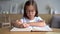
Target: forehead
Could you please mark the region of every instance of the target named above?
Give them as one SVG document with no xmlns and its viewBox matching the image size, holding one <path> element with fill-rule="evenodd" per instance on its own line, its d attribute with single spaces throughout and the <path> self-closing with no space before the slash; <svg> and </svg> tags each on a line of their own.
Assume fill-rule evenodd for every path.
<svg viewBox="0 0 60 34">
<path fill-rule="evenodd" d="M 35 9 L 35 6 L 34 5 L 30 5 L 25 7 L 27 8 L 25 9 L 31 10 Z"/>
</svg>

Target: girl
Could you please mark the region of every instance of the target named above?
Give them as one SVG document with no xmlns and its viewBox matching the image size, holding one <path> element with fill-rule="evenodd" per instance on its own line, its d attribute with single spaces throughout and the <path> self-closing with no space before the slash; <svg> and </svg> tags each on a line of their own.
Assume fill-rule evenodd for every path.
<svg viewBox="0 0 60 34">
<path fill-rule="evenodd" d="M 18 20 L 17 19 L 14 25 L 14 26 L 18 27 L 22 27 L 26 28 L 24 27 L 35 26 L 39 26 L 37 27 L 45 26 L 46 25 L 44 20 L 42 19 L 40 19 L 42 18 L 38 16 L 38 12 L 36 3 L 34 2 L 36 1 L 28 1 L 25 3 L 24 10 L 24 14 L 22 19 Z"/>
</svg>

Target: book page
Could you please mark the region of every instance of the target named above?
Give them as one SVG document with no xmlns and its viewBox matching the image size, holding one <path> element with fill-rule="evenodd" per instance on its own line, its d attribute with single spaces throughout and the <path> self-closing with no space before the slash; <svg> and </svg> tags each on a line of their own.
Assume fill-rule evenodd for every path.
<svg viewBox="0 0 60 34">
<path fill-rule="evenodd" d="M 31 31 L 32 29 L 32 27 L 22 28 L 18 28 L 14 27 L 9 31 Z"/>
<path fill-rule="evenodd" d="M 47 25 L 43 27 L 32 27 L 32 31 L 52 31 L 52 29 Z"/>
<path fill-rule="evenodd" d="M 52 29 L 47 25 L 43 27 L 42 27 L 30 26 L 26 28 L 18 28 L 14 27 L 9 31 L 32 31 L 30 30 L 35 31 L 52 31 Z"/>
</svg>

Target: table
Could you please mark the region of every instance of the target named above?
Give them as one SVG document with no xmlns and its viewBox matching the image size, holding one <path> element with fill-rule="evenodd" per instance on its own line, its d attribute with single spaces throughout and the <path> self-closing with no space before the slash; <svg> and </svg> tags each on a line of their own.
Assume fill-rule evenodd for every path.
<svg viewBox="0 0 60 34">
<path fill-rule="evenodd" d="M 9 28 L 0 28 L 0 34 L 60 34 L 60 29 L 55 28 L 51 28 L 54 30 L 51 32 L 11 32 Z"/>
</svg>

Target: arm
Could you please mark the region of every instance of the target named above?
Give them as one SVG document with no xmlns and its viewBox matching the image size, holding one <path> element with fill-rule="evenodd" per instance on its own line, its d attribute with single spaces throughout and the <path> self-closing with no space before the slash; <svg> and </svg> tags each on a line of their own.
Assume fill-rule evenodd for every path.
<svg viewBox="0 0 60 34">
<path fill-rule="evenodd" d="M 30 24 L 30 26 L 41 26 L 39 27 L 44 26 L 46 25 L 45 22 L 45 21 L 40 21 L 42 22 L 32 22 L 27 24 Z"/>
<path fill-rule="evenodd" d="M 13 24 L 15 27 L 24 28 L 29 26 L 29 24 L 23 23 L 19 20 L 16 20 L 14 24 Z"/>
<path fill-rule="evenodd" d="M 13 26 L 21 28 L 19 27 L 23 27 L 23 25 L 21 21 L 20 20 L 16 20 L 13 24 Z"/>
</svg>

